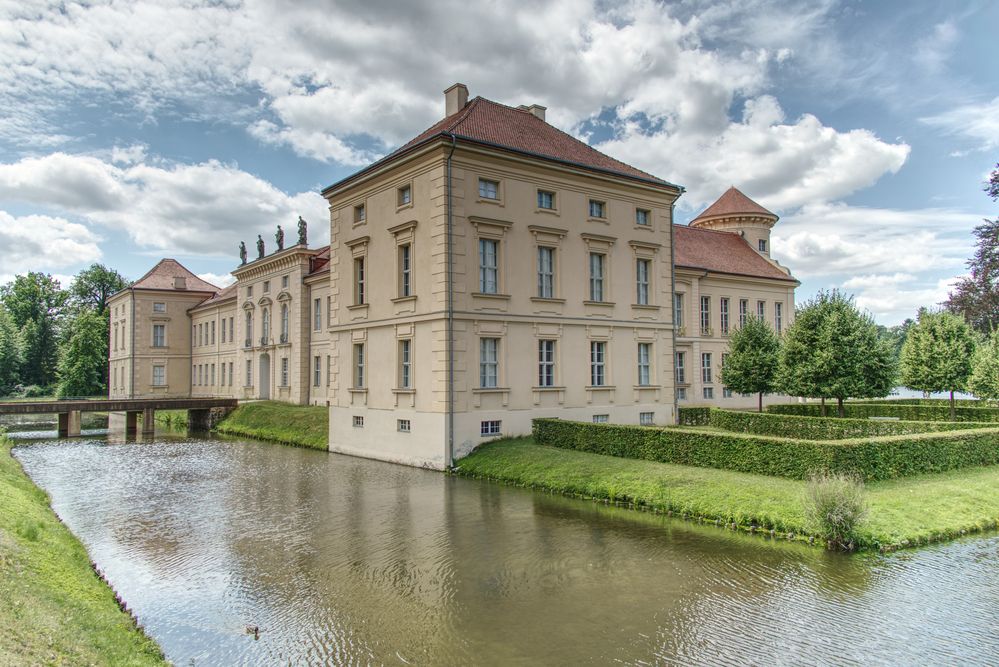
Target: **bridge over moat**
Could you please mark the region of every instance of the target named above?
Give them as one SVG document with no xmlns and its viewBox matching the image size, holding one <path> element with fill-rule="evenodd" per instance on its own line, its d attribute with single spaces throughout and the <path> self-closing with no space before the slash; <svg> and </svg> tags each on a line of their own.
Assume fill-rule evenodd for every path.
<svg viewBox="0 0 999 667">
<path fill-rule="evenodd" d="M 58 437 L 79 436 L 83 412 L 124 412 L 126 416 L 125 426 L 127 435 L 135 435 L 138 424 L 138 416 L 142 413 L 142 434 L 147 435 L 154 433 L 155 411 L 160 410 L 189 410 L 189 425 L 197 429 L 200 424 L 207 428 L 210 411 L 215 408 L 234 409 L 238 404 L 238 400 L 229 398 L 191 398 L 169 399 L 144 398 L 140 399 L 77 399 L 46 401 L 0 402 L 0 415 L 58 414 Z"/>
</svg>

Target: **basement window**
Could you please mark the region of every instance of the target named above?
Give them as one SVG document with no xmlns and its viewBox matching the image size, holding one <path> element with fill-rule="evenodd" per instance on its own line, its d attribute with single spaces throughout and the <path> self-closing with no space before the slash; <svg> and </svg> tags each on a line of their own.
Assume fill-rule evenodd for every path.
<svg viewBox="0 0 999 667">
<path fill-rule="evenodd" d="M 594 423 L 609 423 L 609 414 L 595 414 L 592 419 Z"/>
<path fill-rule="evenodd" d="M 405 433 L 411 433 L 411 421 L 407 419 L 398 419 L 397 422 L 397 431 Z"/>
<path fill-rule="evenodd" d="M 364 428 L 364 417 L 355 415 L 353 418 L 353 427 L 358 428 Z"/>
<path fill-rule="evenodd" d="M 501 420 L 489 420 L 480 422 L 480 436 L 490 436 L 499 435 L 501 432 Z"/>
</svg>

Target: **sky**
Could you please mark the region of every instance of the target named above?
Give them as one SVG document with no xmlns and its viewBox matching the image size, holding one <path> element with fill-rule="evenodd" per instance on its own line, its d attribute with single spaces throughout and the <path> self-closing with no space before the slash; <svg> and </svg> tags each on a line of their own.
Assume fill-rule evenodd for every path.
<svg viewBox="0 0 999 667">
<path fill-rule="evenodd" d="M 999 157 L 999 68 L 995 67 L 996 2 L 684 0 L 678 2 L 492 1 L 387 2 L 383 0 L 284 3 L 249 0 L 53 3 L 0 0 L 0 284 L 27 270 L 51 273 L 67 284 L 72 274 L 99 261 L 135 280 L 162 257 L 173 257 L 216 285 L 229 284 L 242 239 L 251 248 L 258 232 L 271 244 L 278 223 L 293 236 L 298 215 L 310 222 L 310 244 L 329 242 L 328 210 L 318 191 L 401 145 L 444 115 L 443 90 L 458 80 L 476 94 L 505 104 L 544 104 L 549 122 L 619 159 L 687 188 L 677 205 L 677 222 L 687 223 L 732 184 L 781 217 L 773 232 L 772 254 L 800 280 L 799 303 L 821 289 L 840 288 L 887 326 L 943 300 L 973 250 L 972 228 L 997 209 L 981 189 Z"/>
</svg>

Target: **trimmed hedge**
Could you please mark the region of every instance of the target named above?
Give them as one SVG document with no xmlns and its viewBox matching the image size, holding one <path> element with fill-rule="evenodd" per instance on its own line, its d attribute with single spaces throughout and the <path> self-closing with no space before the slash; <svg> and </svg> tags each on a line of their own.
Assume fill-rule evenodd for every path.
<svg viewBox="0 0 999 667">
<path fill-rule="evenodd" d="M 894 417 L 910 421 L 950 421 L 950 407 L 945 404 L 924 405 L 898 404 L 894 402 L 870 403 L 846 402 L 844 406 L 845 418 Z M 955 420 L 962 422 L 999 422 L 999 408 L 955 406 Z M 767 413 L 821 417 L 821 405 L 816 403 L 799 403 L 797 404 L 778 404 L 767 406 Z M 827 405 L 827 413 L 832 418 L 836 418 L 837 406 L 832 403 Z"/>
<path fill-rule="evenodd" d="M 827 417 L 818 417 L 725 410 L 716 408 L 711 410 L 707 425 L 734 432 L 812 440 L 830 440 L 962 430 L 992 427 L 988 422 L 892 421 Z"/>
<path fill-rule="evenodd" d="M 712 408 L 707 406 L 702 407 L 680 407 L 678 411 L 678 420 L 679 424 L 689 426 L 709 425 Z"/>
<path fill-rule="evenodd" d="M 972 466 L 999 464 L 999 427 L 940 433 L 931 433 L 859 439 L 817 441 L 731 433 L 566 421 L 555 419 L 534 419 L 532 429 L 535 440 L 541 444 L 607 455 L 799 479 L 805 479 L 819 471 L 854 473 L 868 480 L 882 480 Z"/>
<path fill-rule="evenodd" d="M 949 398 L 931 398 L 927 399 L 921 398 L 884 398 L 880 399 L 852 399 L 850 403 L 871 404 L 925 405 L 930 406 L 937 405 L 949 405 Z M 985 400 L 973 399 L 955 399 L 955 406 L 976 407 L 995 407 L 995 404 Z M 831 403 L 835 406 L 835 400 Z"/>
</svg>

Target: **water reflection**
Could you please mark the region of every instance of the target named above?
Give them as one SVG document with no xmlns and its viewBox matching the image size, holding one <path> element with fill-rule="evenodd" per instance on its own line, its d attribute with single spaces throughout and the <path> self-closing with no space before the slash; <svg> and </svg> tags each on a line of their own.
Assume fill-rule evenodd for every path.
<svg viewBox="0 0 999 667">
<path fill-rule="evenodd" d="M 95 439 L 39 444 L 15 450 L 29 472 L 52 496 L 56 508 L 176 664 L 321 664 L 328 663 L 463 664 L 860 663 L 995 663 L 999 657 L 999 575 L 995 567 L 999 538 L 979 538 L 888 557 L 848 557 L 572 499 L 343 456 L 248 442 L 169 438 L 150 443 L 114 444 Z M 247 624 L 261 627 L 259 642 L 245 632 Z"/>
</svg>

